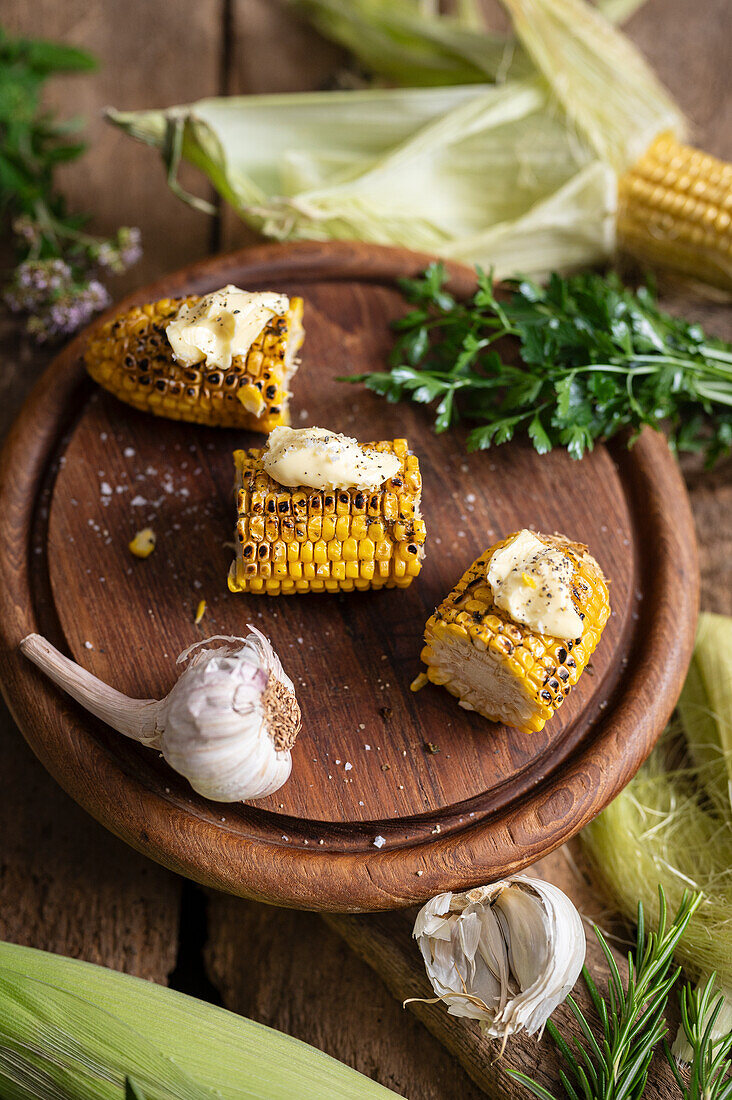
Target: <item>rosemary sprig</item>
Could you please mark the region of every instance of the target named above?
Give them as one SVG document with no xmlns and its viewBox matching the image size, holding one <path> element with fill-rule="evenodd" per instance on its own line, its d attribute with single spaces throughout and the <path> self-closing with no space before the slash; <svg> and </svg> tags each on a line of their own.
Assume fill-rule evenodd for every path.
<svg viewBox="0 0 732 1100">
<path fill-rule="evenodd" d="M 457 301 L 446 288 L 447 279 L 443 264 L 433 263 L 419 279 L 402 280 L 399 287 L 415 308 L 397 323 L 390 370 L 350 376 L 346 381 L 361 382 L 390 401 L 410 400 L 435 406 L 435 430 L 442 433 L 462 418 L 478 422 L 468 439 L 469 449 L 484 449 L 525 432 L 540 454 L 560 445 L 576 458 L 624 428 L 636 433 L 644 426 L 665 427 L 672 447 L 704 452 L 710 464 L 732 448 L 732 346 L 706 336 L 700 327 L 662 313 L 648 287 L 633 294 L 614 276 L 586 273 L 564 278 L 554 274 L 544 288 L 526 279 L 510 281 L 511 295 L 498 299 L 491 276 L 477 268 L 478 289 L 470 301 Z M 504 359 L 495 345 L 507 337 L 518 340 L 521 363 Z"/>
<path fill-rule="evenodd" d="M 682 987 L 679 996 L 683 1029 L 692 1052 L 688 1085 L 680 1074 L 675 1058 L 664 1039 L 664 1052 L 685 1100 L 730 1100 L 732 1093 L 732 1031 L 717 1039 L 713 1038 L 715 1025 L 724 1006 L 724 997 L 715 990 L 715 975 L 711 975 L 703 989 L 695 989 L 689 981 Z"/>
<path fill-rule="evenodd" d="M 685 895 L 673 920 L 669 923 L 665 894 L 659 886 L 659 921 L 657 933 L 646 932 L 643 905 L 638 906 L 636 947 L 628 956 L 628 979 L 624 984 L 613 955 L 602 933 L 595 926 L 595 931 L 610 971 L 606 998 L 602 996 L 587 969 L 583 967 L 583 977 L 600 1022 L 600 1033 L 597 1037 L 577 1002 L 570 996 L 567 1002 L 580 1028 L 582 1039 L 565 1040 L 551 1020 L 546 1026 L 563 1061 L 560 1079 L 569 1100 L 638 1100 L 643 1094 L 654 1050 L 667 1031 L 664 1015 L 669 993 L 680 972 L 672 965 L 675 949 L 701 899 L 701 895 Z M 507 1072 L 542 1100 L 557 1100 L 548 1090 L 524 1074 L 508 1068 Z"/>
</svg>

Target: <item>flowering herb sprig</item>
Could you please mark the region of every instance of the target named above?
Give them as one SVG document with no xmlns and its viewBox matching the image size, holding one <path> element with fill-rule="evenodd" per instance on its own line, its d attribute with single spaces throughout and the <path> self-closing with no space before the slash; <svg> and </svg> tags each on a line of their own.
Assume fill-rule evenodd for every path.
<svg viewBox="0 0 732 1100">
<path fill-rule="evenodd" d="M 85 145 L 68 139 L 78 127 L 78 121 L 61 122 L 40 107 L 40 96 L 45 81 L 54 73 L 89 72 L 97 66 L 95 60 L 85 52 L 66 45 L 37 40 L 11 39 L 0 29 L 0 219 L 4 229 L 11 231 L 17 263 L 3 290 L 4 301 L 12 311 L 27 314 L 26 330 L 41 342 L 71 334 L 111 301 L 99 276 L 104 272 L 119 273 L 136 261 L 141 254 L 139 229 L 122 227 L 111 239 L 101 239 L 84 232 L 85 216 L 68 212 L 64 198 L 54 187 L 55 166 L 81 156 Z"/>
</svg>

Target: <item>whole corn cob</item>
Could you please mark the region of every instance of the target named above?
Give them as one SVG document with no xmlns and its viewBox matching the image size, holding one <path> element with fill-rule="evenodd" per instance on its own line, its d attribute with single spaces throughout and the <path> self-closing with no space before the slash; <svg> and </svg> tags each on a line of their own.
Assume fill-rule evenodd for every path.
<svg viewBox="0 0 732 1100">
<path fill-rule="evenodd" d="M 670 268 L 677 272 L 726 289 L 732 289 L 732 165 L 726 163 L 680 142 L 668 132 L 658 137 L 635 165 L 620 178 L 618 189 L 618 240 L 621 248 L 639 259 Z"/>
<path fill-rule="evenodd" d="M 542 635 L 517 622 L 495 604 L 486 574 L 492 556 L 514 538 L 513 534 L 481 554 L 426 623 L 422 660 L 427 666 L 427 679 L 443 686 L 458 699 L 461 706 L 526 733 L 539 732 L 568 695 L 585 668 L 599 640 L 610 613 L 607 585 L 599 566 L 583 546 L 565 538 L 537 533 L 537 539 L 564 552 L 574 566 L 573 593 L 584 627 L 581 639 L 573 642 Z"/>
<path fill-rule="evenodd" d="M 236 529 L 236 556 L 229 574 L 230 590 L 274 595 L 313 592 L 349 591 L 385 587 L 407 587 L 421 569 L 426 531 L 420 512 L 421 479 L 417 457 L 409 451 L 406 439 L 372 443 L 364 446 L 399 456 L 402 469 L 377 490 L 285 488 L 264 472 L 261 449 L 235 451 L 237 520 Z"/>
<path fill-rule="evenodd" d="M 84 357 L 87 370 L 93 379 L 120 399 L 136 408 L 173 419 L 218 426 L 268 432 L 275 426 L 288 423 L 289 382 L 297 367 L 295 358 L 304 338 L 302 323 L 303 300 L 293 297 L 286 315 L 272 317 L 244 357 L 235 356 L 228 370 L 200 363 L 190 368 L 176 362 L 164 329 L 183 303 L 191 305 L 200 300 L 196 295 L 181 299 L 163 299 L 148 305 L 136 306 L 94 330 L 89 340 Z"/>
</svg>

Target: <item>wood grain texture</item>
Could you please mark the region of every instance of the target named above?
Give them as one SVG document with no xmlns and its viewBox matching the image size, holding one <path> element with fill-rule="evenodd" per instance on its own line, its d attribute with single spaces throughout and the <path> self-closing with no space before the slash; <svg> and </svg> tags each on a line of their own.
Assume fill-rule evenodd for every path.
<svg viewBox="0 0 732 1100">
<path fill-rule="evenodd" d="M 414 1017 L 403 1010 L 393 987 L 390 993 L 372 968 L 366 965 L 348 945 L 316 915 L 269 907 L 214 893 L 209 900 L 209 935 L 205 955 L 208 971 L 229 1008 L 291 1034 L 333 1055 L 411 1100 L 476 1100 L 483 1094 L 459 1066 L 448 1049 L 442 1049 Z"/>
<path fill-rule="evenodd" d="M 560 452 L 544 457 L 518 444 L 466 459 L 458 436 L 433 437 L 422 409 L 384 406 L 375 396 L 333 383 L 339 372 L 372 369 L 382 362 L 391 340 L 387 320 L 403 308 L 393 277 L 423 268 L 426 257 L 357 244 L 265 246 L 197 265 L 135 295 L 139 301 L 226 284 L 275 286 L 305 296 L 308 332 L 294 406 L 295 421 L 323 422 L 367 439 L 406 435 L 423 462 L 424 510 L 434 541 L 420 579 L 407 590 L 338 597 L 278 599 L 233 596 L 224 590 L 232 449 L 242 436 L 151 419 L 101 394 L 84 380 L 78 360 L 82 336 L 59 356 L 25 408 L 2 458 L 7 483 L 0 499 L 0 534 L 19 593 L 5 598 L 3 684 L 33 748 L 74 797 L 119 835 L 172 868 L 219 888 L 303 908 L 350 910 L 393 908 L 523 868 L 570 837 L 622 787 L 649 751 L 674 705 L 690 651 L 696 612 L 697 572 L 690 512 L 677 469 L 660 435 L 647 432 L 633 450 L 599 448 L 579 465 Z M 458 710 L 448 694 L 430 687 L 416 697 L 410 692 L 427 615 L 487 542 L 529 523 L 588 542 L 612 580 L 614 615 L 588 675 L 544 734 L 529 738 Z M 252 617 L 271 636 L 297 686 L 306 726 L 295 753 L 295 776 L 276 796 L 246 806 L 218 807 L 199 798 L 150 753 L 124 741 L 84 715 L 12 651 L 24 632 L 40 628 L 106 681 L 138 697 L 161 696 L 171 687 L 174 656 L 203 633 L 243 633 Z M 123 551 L 135 528 L 150 523 L 161 529 L 159 550 L 143 563 L 131 562 Z M 49 524 L 33 522 L 43 484 L 52 492 Z M 201 595 L 211 601 L 205 631 L 193 629 L 193 611 Z M 473 276 L 456 267 L 454 291 L 467 292 Z M 439 729 L 440 754 L 428 757 L 422 747 Z M 49 582 L 52 608 L 37 598 Z"/>
<path fill-rule="evenodd" d="M 0 702 L 0 807 L 0 938 L 110 966 L 163 984 L 176 963 L 181 880 L 127 847 L 84 813 L 37 763 L 4 704 Z M 0 338 L 4 351 L 4 364 L 0 379 L 0 435 L 4 433 L 47 357 L 18 338 L 17 325 L 0 316 Z M 3 567 L 3 586 L 9 582 Z"/>
<path fill-rule="evenodd" d="M 7 33 L 56 38 L 90 51 L 100 62 L 96 73 L 55 77 L 47 87 L 46 102 L 65 118 L 77 116 L 84 120 L 83 138 L 89 145 L 82 159 L 60 169 L 57 178 L 72 211 L 93 212 L 92 231 L 106 236 L 123 224 L 141 228 L 144 258 L 129 271 L 109 282 L 115 296 L 208 253 L 213 239 L 213 220 L 178 201 L 167 187 L 163 165 L 146 147 L 134 142 L 104 121 L 102 111 L 109 105 L 124 110 L 172 106 L 221 92 L 224 0 L 175 0 L 175 4 L 152 4 L 145 0 L 67 0 L 60 4 L 54 0 L 1 0 L 0 19 Z M 180 181 L 208 199 L 212 192 L 195 171 L 183 166 Z"/>
</svg>

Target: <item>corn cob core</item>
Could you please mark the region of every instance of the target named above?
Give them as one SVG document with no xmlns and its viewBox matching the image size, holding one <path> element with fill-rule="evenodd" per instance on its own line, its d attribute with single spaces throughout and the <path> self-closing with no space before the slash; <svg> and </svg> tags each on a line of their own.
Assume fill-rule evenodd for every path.
<svg viewBox="0 0 732 1100">
<path fill-rule="evenodd" d="M 728 289 L 732 289 L 732 165 L 678 142 L 671 134 L 663 134 L 656 139 L 643 156 L 619 181 L 618 240 L 621 248 L 640 259 L 672 268 L 682 274 Z"/>
<path fill-rule="evenodd" d="M 535 533 L 543 543 L 559 548 L 572 561 L 575 571 L 572 594 L 584 624 L 582 639 L 572 642 L 535 633 L 530 628 L 511 619 L 506 612 L 496 606 L 486 575 L 491 557 L 515 537 L 515 533 L 488 549 L 475 561 L 426 624 L 423 657 L 429 681 L 446 686 L 466 710 L 474 710 L 490 720 L 510 725 L 525 733 L 539 732 L 575 686 L 598 642 L 610 612 L 607 586 L 600 568 L 584 547 L 563 537 Z"/>
<path fill-rule="evenodd" d="M 230 590 L 269 594 L 348 591 L 387 587 L 407 587 L 421 569 L 426 531 L 420 512 L 421 479 L 417 457 L 410 452 L 405 439 L 363 445 L 399 456 L 401 467 L 397 474 L 375 490 L 339 489 L 332 490 L 286 489 L 275 481 L 263 470 L 261 449 L 235 451 L 237 520 L 236 529 L 236 556 L 229 574 Z"/>
<path fill-rule="evenodd" d="M 302 325 L 303 300 L 292 297 L 288 312 L 271 320 L 253 343 L 246 357 L 236 356 L 226 371 L 201 363 L 189 368 L 176 362 L 164 329 L 183 303 L 194 304 L 201 299 L 195 296 L 180 299 L 162 299 L 154 303 L 135 307 L 98 327 L 91 335 L 85 353 L 85 365 L 92 378 L 118 398 L 136 408 L 173 419 L 218 426 L 268 432 L 275 426 L 288 423 L 289 382 L 296 369 L 296 356 L 304 337 Z"/>
</svg>

